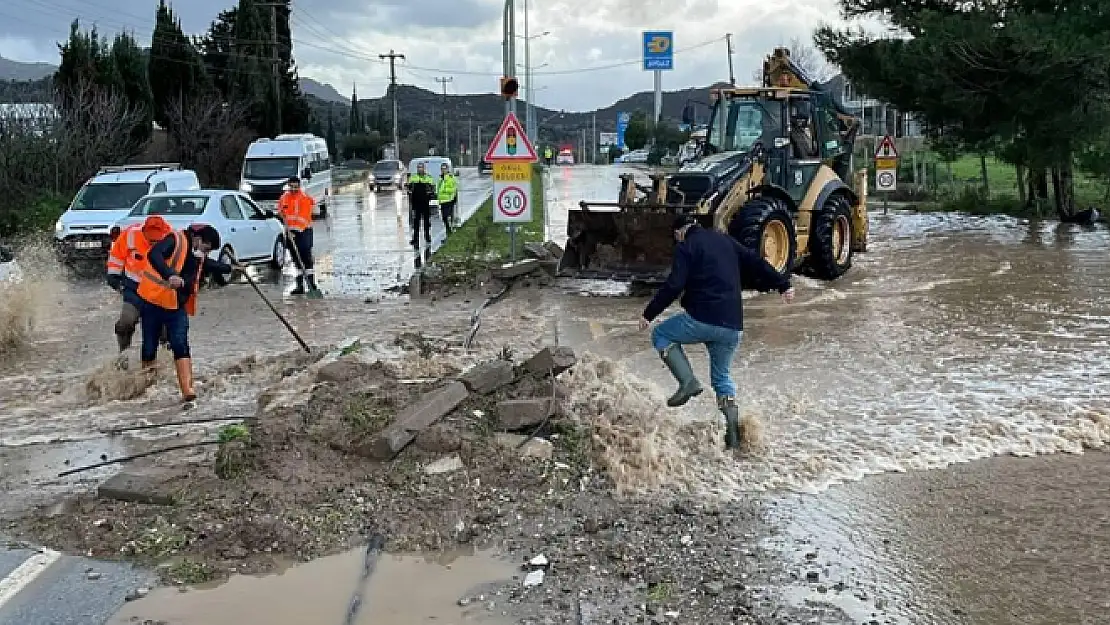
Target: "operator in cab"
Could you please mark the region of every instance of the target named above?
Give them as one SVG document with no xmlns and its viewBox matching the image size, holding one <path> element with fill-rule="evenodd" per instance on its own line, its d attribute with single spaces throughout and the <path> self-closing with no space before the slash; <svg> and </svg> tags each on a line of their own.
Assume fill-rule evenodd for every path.
<svg viewBox="0 0 1110 625">
<path fill-rule="evenodd" d="M 314 277 L 313 242 L 313 216 L 314 200 L 302 190 L 300 177 L 292 177 L 287 182 L 287 189 L 278 201 L 278 213 L 286 231 L 286 240 L 292 243 L 294 254 L 302 272 L 296 279 L 296 286 L 289 294 L 296 295 L 304 295 L 306 283 L 309 291 L 318 292 Z"/>
<path fill-rule="evenodd" d="M 139 321 L 142 301 L 136 293 L 142 268 L 146 261 L 147 255 L 152 246 L 170 234 L 172 228 L 161 216 L 153 215 L 147 217 L 143 222 L 130 225 L 120 231 L 113 241 L 107 262 L 107 284 L 122 295 L 122 307 L 114 328 L 121 358 L 117 365 L 124 367 L 127 361 L 122 355 L 130 346 Z"/>
<path fill-rule="evenodd" d="M 188 339 L 189 317 L 195 315 L 199 285 L 204 273 L 210 273 L 218 284 L 226 284 L 226 276 L 235 269 L 246 270 L 246 265 L 230 266 L 208 258 L 209 252 L 220 247 L 220 234 L 210 225 L 196 224 L 183 231 L 172 232 L 152 247 L 140 272 L 136 292 L 141 300 L 142 343 L 141 354 L 143 368 L 154 367 L 160 335 L 165 329 L 175 363 L 175 369 L 183 402 L 195 401 L 191 353 Z"/>
<path fill-rule="evenodd" d="M 794 299 L 794 290 L 789 280 L 781 275 L 757 252 L 744 247 L 727 234 L 701 227 L 693 216 L 685 215 L 676 218 L 673 224 L 673 234 L 677 243 L 668 279 L 645 308 L 640 323 L 640 330 L 646 329 L 680 296 L 684 312 L 672 316 L 655 326 L 651 334 L 653 347 L 681 386 L 667 401 L 669 407 L 680 407 L 703 391 L 682 346 L 703 343 L 709 352 L 711 384 L 716 394 L 718 408 L 725 418 L 725 448 L 732 451 L 739 448 L 743 435 L 736 395 L 737 389 L 730 373 L 732 359 L 742 337 L 743 321 L 741 290 L 746 287 L 765 292 L 776 289 L 787 304 Z"/>
</svg>

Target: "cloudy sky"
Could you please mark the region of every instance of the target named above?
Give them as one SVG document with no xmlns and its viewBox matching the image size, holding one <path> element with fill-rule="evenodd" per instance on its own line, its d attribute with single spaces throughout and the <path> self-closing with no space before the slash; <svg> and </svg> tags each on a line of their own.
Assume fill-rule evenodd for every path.
<svg viewBox="0 0 1110 625">
<path fill-rule="evenodd" d="M 725 32 L 733 33 L 737 79 L 747 83 L 769 49 L 799 36 L 807 39 L 818 24 L 838 20 L 835 0 L 530 0 L 529 26 L 532 34 L 549 33 L 530 40 L 536 103 L 549 108 L 587 110 L 608 105 L 621 97 L 653 87 L 652 74 L 640 69 L 642 30 L 674 30 L 676 71 L 663 73 L 664 90 L 703 85 L 729 78 Z M 495 92 L 501 69 L 501 15 L 505 0 L 294 0 L 292 24 L 295 57 L 303 75 L 335 85 L 344 95 L 357 83 L 360 95 L 377 96 L 385 91 L 389 67 L 376 56 L 392 49 L 407 56 L 399 65 L 399 81 L 440 91 L 436 77 L 450 77 L 449 93 Z M 76 17 L 108 34 L 122 29 L 133 30 L 141 41 L 149 41 L 157 0 L 1 0 L 0 5 L 0 56 L 14 60 L 57 62 L 56 42 L 66 37 L 70 21 Z M 233 5 L 236 0 L 177 0 L 173 4 L 187 32 L 202 33 L 218 12 Z M 524 0 L 517 0 L 518 35 L 524 36 Z M 518 41 L 517 63 L 524 64 L 523 39 Z"/>
</svg>

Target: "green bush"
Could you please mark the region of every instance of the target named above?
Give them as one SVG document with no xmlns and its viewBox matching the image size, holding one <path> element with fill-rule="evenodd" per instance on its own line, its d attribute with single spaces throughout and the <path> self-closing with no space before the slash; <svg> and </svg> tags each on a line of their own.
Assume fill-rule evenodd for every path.
<svg viewBox="0 0 1110 625">
<path fill-rule="evenodd" d="M 47 231 L 53 228 L 54 224 L 67 207 L 70 199 L 60 195 L 49 193 L 43 193 L 37 198 L 0 205 L 0 237 L 9 237 L 29 234 L 39 231 Z"/>
</svg>

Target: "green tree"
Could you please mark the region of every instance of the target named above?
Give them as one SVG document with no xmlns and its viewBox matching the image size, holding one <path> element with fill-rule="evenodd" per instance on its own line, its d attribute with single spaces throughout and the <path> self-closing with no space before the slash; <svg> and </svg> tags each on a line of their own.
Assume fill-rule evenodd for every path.
<svg viewBox="0 0 1110 625">
<path fill-rule="evenodd" d="M 337 135 L 335 127 L 333 109 L 329 104 L 325 139 L 328 145 L 330 155 L 334 159 L 338 156 L 337 145 Z"/>
<path fill-rule="evenodd" d="M 122 33 L 116 36 L 111 49 L 111 63 L 117 91 L 122 94 L 130 106 L 139 116 L 138 123 L 130 134 L 132 141 L 131 148 L 136 154 L 142 150 L 152 135 L 155 105 L 151 87 L 148 79 L 147 60 L 132 35 L 126 33 Z"/>
<path fill-rule="evenodd" d="M 642 111 L 634 111 L 631 116 L 624 135 L 625 143 L 626 147 L 632 150 L 636 150 L 644 148 L 647 144 L 651 135 L 651 131 L 648 118 L 646 113 Z"/>
<path fill-rule="evenodd" d="M 365 120 L 362 114 L 357 95 L 357 88 L 353 88 L 348 123 L 348 135 L 363 134 L 366 130 Z"/>
<path fill-rule="evenodd" d="M 157 9 L 155 27 L 153 32 L 149 68 L 149 82 L 153 97 L 153 119 L 167 130 L 170 123 L 167 108 L 172 101 L 182 101 L 185 97 L 201 94 L 209 89 L 207 77 L 200 54 L 194 44 L 183 32 L 180 21 L 165 1 L 161 0 Z"/>
</svg>

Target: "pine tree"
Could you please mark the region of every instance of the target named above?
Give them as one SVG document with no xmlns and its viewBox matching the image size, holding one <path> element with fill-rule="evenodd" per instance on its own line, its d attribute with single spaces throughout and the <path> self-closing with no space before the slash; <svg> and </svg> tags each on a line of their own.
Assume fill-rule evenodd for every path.
<svg viewBox="0 0 1110 625">
<path fill-rule="evenodd" d="M 132 35 L 122 32 L 114 40 L 110 54 L 117 91 L 123 95 L 131 107 L 140 114 L 138 123 L 131 134 L 132 142 L 132 150 L 136 153 L 140 152 L 152 135 L 152 123 L 154 119 L 154 99 L 148 78 L 147 61 Z"/>
<path fill-rule="evenodd" d="M 165 128 L 169 128 L 170 122 L 167 111 L 172 102 L 184 100 L 188 97 L 202 95 L 209 89 L 207 76 L 199 52 L 183 31 L 179 20 L 165 1 L 161 0 L 156 15 L 156 23 L 152 40 L 149 68 L 149 81 L 154 100 L 154 119 Z"/>
<path fill-rule="evenodd" d="M 363 134 L 365 131 L 365 121 L 363 117 L 357 95 L 357 87 L 353 87 L 349 117 L 348 128 L 348 135 Z"/>
<path fill-rule="evenodd" d="M 329 104 L 326 134 L 325 138 L 328 145 L 330 155 L 333 160 L 337 157 L 337 139 L 334 121 L 333 107 Z"/>
</svg>

